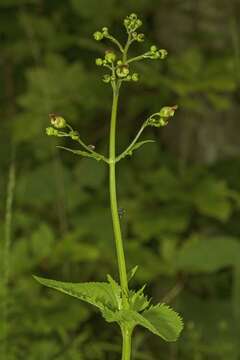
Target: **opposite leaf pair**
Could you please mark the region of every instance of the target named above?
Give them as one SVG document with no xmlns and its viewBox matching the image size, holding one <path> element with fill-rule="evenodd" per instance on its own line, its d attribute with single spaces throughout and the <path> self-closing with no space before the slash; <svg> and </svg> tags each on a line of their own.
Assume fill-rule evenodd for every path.
<svg viewBox="0 0 240 360">
<path fill-rule="evenodd" d="M 138 324 L 167 341 L 176 341 L 183 327 L 183 323 L 181 317 L 173 310 L 168 306 L 164 304 L 150 305 L 150 301 L 143 293 L 144 287 L 137 292 L 130 290 L 128 294 L 123 294 L 120 285 L 108 275 L 108 282 L 99 282 L 77 283 L 62 282 L 38 277 L 34 278 L 41 284 L 82 300 L 98 308 L 107 322 L 117 322 L 120 327 L 127 327 L 131 332 Z"/>
</svg>

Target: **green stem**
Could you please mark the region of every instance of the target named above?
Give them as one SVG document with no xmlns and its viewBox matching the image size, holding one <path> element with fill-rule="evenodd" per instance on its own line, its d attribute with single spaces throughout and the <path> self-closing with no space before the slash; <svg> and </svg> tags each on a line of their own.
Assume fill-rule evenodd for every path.
<svg viewBox="0 0 240 360">
<path fill-rule="evenodd" d="M 138 61 L 142 60 L 146 58 L 145 55 L 147 54 L 143 54 L 132 58 L 126 61 L 128 62 L 125 63 L 130 64 L 132 62 Z"/>
<path fill-rule="evenodd" d="M 115 169 L 116 165 L 116 125 L 118 104 L 118 100 L 120 84 L 119 82 L 113 85 L 113 99 L 111 117 L 110 133 L 109 154 L 109 183 L 110 197 L 112 220 L 116 247 L 120 282 L 123 293 L 127 295 L 128 291 L 128 284 L 126 266 L 122 237 L 119 215 L 118 210 L 117 198 L 116 189 L 116 173 Z"/>
<path fill-rule="evenodd" d="M 131 358 L 131 343 L 132 333 L 132 329 L 130 329 L 126 327 L 122 327 L 122 337 L 123 341 L 122 346 L 122 359 L 120 360 L 130 360 Z"/>
<path fill-rule="evenodd" d="M 146 123 L 144 123 L 138 132 L 134 139 L 128 147 L 118 156 L 117 155 L 116 162 L 118 162 L 119 161 L 126 156 L 126 155 L 132 148 L 136 143 L 139 138 L 146 127 Z"/>
</svg>

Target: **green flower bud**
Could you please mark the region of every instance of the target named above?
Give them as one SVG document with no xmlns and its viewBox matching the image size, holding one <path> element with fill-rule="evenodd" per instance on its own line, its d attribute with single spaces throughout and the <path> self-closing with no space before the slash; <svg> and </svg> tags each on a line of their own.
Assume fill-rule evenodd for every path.
<svg viewBox="0 0 240 360">
<path fill-rule="evenodd" d="M 143 42 L 144 40 L 144 35 L 145 34 L 142 33 L 138 34 L 137 39 L 138 42 Z"/>
<path fill-rule="evenodd" d="M 139 79 L 139 74 L 137 73 L 133 73 L 131 79 L 133 80 L 131 81 L 137 82 Z"/>
<path fill-rule="evenodd" d="M 137 21 L 136 19 L 136 28 L 140 28 L 138 27 L 142 26 L 142 22 L 139 18 Z"/>
<path fill-rule="evenodd" d="M 111 80 L 111 76 L 107 74 L 106 73 L 103 77 L 102 81 L 106 83 L 109 83 Z"/>
<path fill-rule="evenodd" d="M 118 77 L 122 78 L 126 77 L 129 73 L 129 69 L 128 65 L 120 65 L 119 67 L 118 65 L 116 72 Z"/>
<path fill-rule="evenodd" d="M 46 134 L 49 136 L 58 136 L 58 130 L 52 127 L 47 127 L 46 130 Z"/>
<path fill-rule="evenodd" d="M 132 20 L 137 20 L 137 15 L 134 13 L 133 13 L 129 15 L 129 19 Z"/>
<path fill-rule="evenodd" d="M 165 49 L 162 49 L 158 50 L 158 51 L 160 58 L 161 59 L 167 58 L 165 57 L 169 54 L 168 53 Z"/>
<path fill-rule="evenodd" d="M 146 124 L 151 126 L 158 127 L 162 127 L 167 125 L 168 123 L 168 119 L 173 116 L 177 108 L 177 106 L 176 105 L 171 107 L 167 106 L 163 107 L 159 112 L 152 115 L 148 118 Z"/>
<path fill-rule="evenodd" d="M 102 66 L 103 64 L 103 60 L 101 58 L 97 58 L 96 61 L 96 65 L 98 66 Z"/>
<path fill-rule="evenodd" d="M 70 136 L 72 140 L 78 140 L 79 139 L 79 135 L 78 131 L 72 131 L 69 133 L 69 137 Z"/>
<path fill-rule="evenodd" d="M 162 108 L 161 109 L 159 113 L 160 117 L 162 117 L 166 118 L 174 116 L 175 112 L 177 109 L 178 108 L 176 104 L 175 106 L 169 107 L 170 106 L 166 106 Z"/>
<path fill-rule="evenodd" d="M 107 37 L 109 35 L 108 30 L 108 28 L 107 27 L 103 27 L 102 30 L 102 32 L 103 36 Z"/>
<path fill-rule="evenodd" d="M 60 116 L 58 116 L 54 114 L 49 114 L 50 119 L 51 123 L 54 127 L 59 129 L 62 128 L 66 127 L 66 122 L 64 118 Z"/>
<path fill-rule="evenodd" d="M 118 66 L 120 66 L 124 63 L 120 60 L 118 60 L 117 63 Z"/>
<path fill-rule="evenodd" d="M 101 41 L 102 40 L 104 36 L 102 32 L 98 31 L 96 31 L 93 35 L 95 40 L 97 41 Z"/>
<path fill-rule="evenodd" d="M 156 53 L 157 51 L 157 47 L 154 45 L 150 47 L 150 52 L 152 53 Z"/>
<path fill-rule="evenodd" d="M 132 38 L 135 40 L 137 40 L 138 35 L 137 32 L 133 32 L 132 34 Z"/>
<path fill-rule="evenodd" d="M 116 54 L 111 50 L 107 50 L 105 53 L 105 58 L 107 62 L 112 63 L 116 60 Z"/>
</svg>

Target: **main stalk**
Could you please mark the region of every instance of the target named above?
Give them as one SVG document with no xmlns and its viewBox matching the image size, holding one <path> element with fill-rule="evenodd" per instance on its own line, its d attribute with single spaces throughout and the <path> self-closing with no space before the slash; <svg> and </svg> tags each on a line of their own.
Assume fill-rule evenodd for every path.
<svg viewBox="0 0 240 360">
<path fill-rule="evenodd" d="M 119 215 L 118 209 L 116 189 L 116 124 L 117 116 L 118 102 L 120 83 L 118 82 L 113 84 L 113 99 L 111 117 L 110 133 L 109 154 L 109 180 L 110 198 L 112 219 L 114 234 L 117 256 L 119 274 L 121 287 L 125 295 L 128 291 L 128 284 L 126 266 L 122 237 Z"/>
</svg>

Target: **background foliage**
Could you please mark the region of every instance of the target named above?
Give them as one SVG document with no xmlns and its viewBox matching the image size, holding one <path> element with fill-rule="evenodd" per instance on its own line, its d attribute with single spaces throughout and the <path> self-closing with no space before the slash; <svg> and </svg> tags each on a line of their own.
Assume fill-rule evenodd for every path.
<svg viewBox="0 0 240 360">
<path fill-rule="evenodd" d="M 179 110 L 171 124 L 159 132 L 151 130 L 145 135 L 156 139 L 156 143 L 147 145 L 118 166 L 118 188 L 120 204 L 126 211 L 122 219 L 129 268 L 139 265 L 134 286 L 139 287 L 149 280 L 148 293 L 156 298 L 172 304 L 184 316 L 186 327 L 180 342 L 168 346 L 143 330 L 137 330 L 134 343 L 134 359 L 190 360 L 221 359 L 236 360 L 240 358 L 239 334 L 240 309 L 240 209 L 239 84 L 240 80 L 239 39 L 239 2 L 219 0 L 150 0 L 128 1 L 108 0 L 57 0 L 0 0 L 1 69 L 0 76 L 0 149 L 0 213 L 1 254 L 0 273 L 4 272 L 4 233 L 8 176 L 11 154 L 15 152 L 16 184 L 14 199 L 11 252 L 7 262 L 11 271 L 7 298 L 1 281 L 0 288 L 1 306 L 8 305 L 7 328 L 8 359 L 29 359 L 33 360 L 118 359 L 120 347 L 118 330 L 112 325 L 105 325 L 102 320 L 92 309 L 74 299 L 40 287 L 32 278 L 32 273 L 65 281 L 103 281 L 107 272 L 116 277 L 115 254 L 108 201 L 106 168 L 101 164 L 57 151 L 54 141 L 43 134 L 48 122 L 48 113 L 55 112 L 64 116 L 98 149 L 106 152 L 111 92 L 102 81 L 93 61 L 105 47 L 94 42 L 91 34 L 101 26 L 110 26 L 122 37 L 118 29 L 123 17 L 133 11 L 142 16 L 148 38 L 144 47 L 156 43 L 170 52 L 165 62 L 135 65 L 141 74 L 141 86 L 130 84 L 123 89 L 119 121 L 119 150 L 123 149 L 147 115 L 159 110 L 160 106 L 178 104 Z M 3 318 L 0 322 L 0 334 L 4 324 Z M 4 345 L 0 335 L 0 348 Z"/>
</svg>

